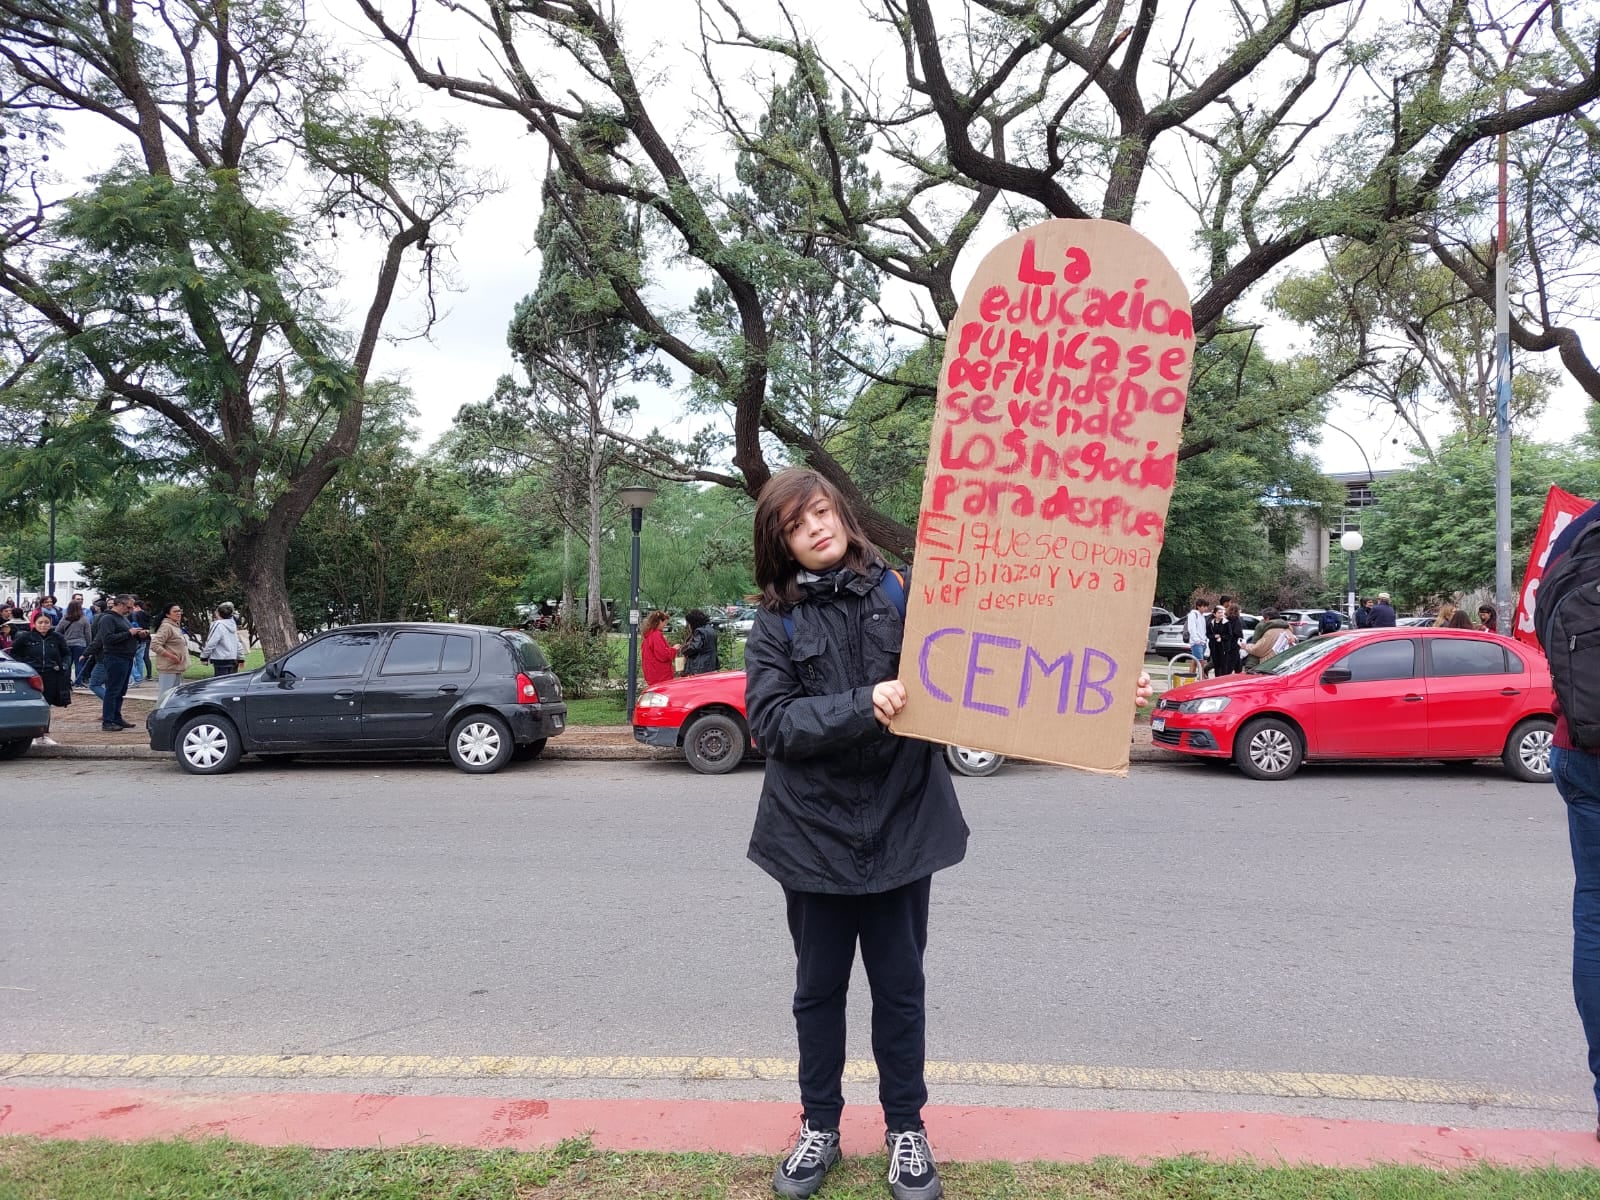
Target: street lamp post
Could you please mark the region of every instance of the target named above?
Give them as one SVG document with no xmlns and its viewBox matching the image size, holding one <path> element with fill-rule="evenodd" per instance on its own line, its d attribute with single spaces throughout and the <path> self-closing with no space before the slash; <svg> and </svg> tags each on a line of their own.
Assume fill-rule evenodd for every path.
<svg viewBox="0 0 1600 1200">
<path fill-rule="evenodd" d="M 1340 538 L 1340 545 L 1348 554 L 1347 605 L 1349 615 L 1353 628 L 1357 622 L 1356 553 L 1361 550 L 1364 540 L 1362 534 L 1354 529 L 1343 533 Z"/>
<path fill-rule="evenodd" d="M 1510 416 L 1512 372 L 1509 338 L 1508 176 L 1508 134 L 1502 130 L 1498 140 L 1498 222 L 1495 269 L 1496 332 L 1495 337 L 1496 373 L 1496 468 L 1495 601 L 1498 612 L 1498 628 L 1510 631 L 1514 601 L 1511 592 L 1511 549 L 1512 533 L 1510 480 L 1511 435 Z M 1500 92 L 1499 110 L 1502 118 L 1506 110 L 1506 77 L 1522 40 L 1552 0 L 1542 0 L 1521 28 L 1508 50 Z"/>
<path fill-rule="evenodd" d="M 631 528 L 631 554 L 627 696 L 627 710 L 631 722 L 637 697 L 638 667 L 640 554 L 640 537 L 642 526 L 643 511 L 657 496 L 656 490 L 647 486 L 631 486 L 621 489 L 620 498 L 630 512 Z"/>
</svg>

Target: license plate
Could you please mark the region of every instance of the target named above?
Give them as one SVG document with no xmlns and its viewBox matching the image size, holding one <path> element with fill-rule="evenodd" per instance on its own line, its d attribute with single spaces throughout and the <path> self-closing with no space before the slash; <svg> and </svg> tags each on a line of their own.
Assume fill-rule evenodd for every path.
<svg viewBox="0 0 1600 1200">
<path fill-rule="evenodd" d="M 1166 720 L 1163 718 L 1154 718 L 1151 723 L 1152 730 L 1158 732 L 1163 731 L 1166 727 Z"/>
<path fill-rule="evenodd" d="M 564 718 L 560 716 L 555 716 L 553 719 L 553 727 L 557 730 L 564 730 Z"/>
<path fill-rule="evenodd" d="M 13 681 L 9 680 L 0 680 L 0 693 L 10 693 L 15 691 L 15 685 Z"/>
</svg>

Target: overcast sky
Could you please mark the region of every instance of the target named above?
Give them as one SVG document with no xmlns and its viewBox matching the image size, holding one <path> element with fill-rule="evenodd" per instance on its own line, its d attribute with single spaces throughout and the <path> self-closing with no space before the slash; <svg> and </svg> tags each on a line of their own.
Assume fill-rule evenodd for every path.
<svg viewBox="0 0 1600 1200">
<path fill-rule="evenodd" d="M 428 94 L 429 105 L 470 129 L 475 162 L 496 172 L 505 190 L 479 204 L 454 242 L 455 273 L 463 287 L 443 298 L 446 313 L 429 338 L 384 346 L 377 370 L 405 377 L 415 392 L 422 441 L 427 444 L 448 428 L 459 405 L 488 397 L 498 376 L 512 369 L 504 334 L 514 304 L 533 288 L 539 268 L 532 235 L 538 216 L 538 183 L 546 156 L 542 144 L 513 117 Z M 661 117 L 692 106 L 702 73 L 695 58 L 697 9 L 692 0 L 617 0 L 630 48 L 648 48 L 658 79 L 653 103 Z M 1370 417 L 1362 403 L 1336 405 L 1317 454 L 1326 470 L 1351 472 L 1402 466 L 1406 461 L 1407 432 L 1391 417 Z M 903 77 L 896 51 L 843 0 L 811 31 L 827 53 L 845 53 L 864 70 L 875 62 L 861 47 L 882 46 L 875 59 L 886 78 Z M 1190 279 L 1197 277 L 1187 237 L 1194 220 L 1175 203 L 1152 196 L 1134 225 L 1158 243 Z M 342 39 L 365 44 L 374 79 L 391 78 L 420 95 L 404 71 L 341 0 L 327 0 L 326 20 Z M 1539 426 L 1541 440 L 1565 443 L 1582 430 L 1586 397 L 1563 377 L 1564 383 Z M 449 28 L 434 24 L 426 55 L 456 69 L 484 61 L 470 39 L 447 36 Z M 676 419 L 678 406 L 672 395 L 648 396 L 635 427 L 668 426 Z M 969 248 L 963 267 L 968 274 L 1007 230 L 997 221 Z M 1280 322 L 1269 322 L 1262 342 L 1274 355 L 1294 348 L 1296 331 Z M 420 309 L 414 303 L 398 305 L 390 328 L 397 333 L 415 328 Z M 686 270 L 660 279 L 666 289 L 687 299 L 697 282 Z M 773 11 L 763 0 L 745 0 L 749 15 Z M 371 273 L 352 269 L 348 277 L 364 286 Z M 1584 329 L 1589 345 L 1600 343 L 1600 329 Z M 358 289 L 349 293 L 352 306 L 365 300 Z M 1184 230 L 1181 238 L 1163 237 L 1163 230 Z M 1540 357 L 1553 368 L 1559 365 L 1553 354 Z M 1446 424 L 1441 418 L 1429 433 L 1442 433 Z M 1154 193 L 1158 180 L 1150 178 L 1145 191 Z"/>
</svg>

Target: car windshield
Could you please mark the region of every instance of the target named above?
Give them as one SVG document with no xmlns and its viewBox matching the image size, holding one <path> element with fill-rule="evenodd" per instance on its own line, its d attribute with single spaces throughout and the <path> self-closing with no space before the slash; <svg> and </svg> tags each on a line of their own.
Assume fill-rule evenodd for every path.
<svg viewBox="0 0 1600 1200">
<path fill-rule="evenodd" d="M 1297 672 L 1326 657 L 1341 646 L 1349 644 L 1343 637 L 1323 636 L 1309 640 L 1262 661 L 1253 669 L 1253 673 L 1281 676 Z"/>
<path fill-rule="evenodd" d="M 501 635 L 511 647 L 521 670 L 525 672 L 548 671 L 548 662 L 538 644 L 529 636 L 518 630 L 505 630 Z"/>
</svg>

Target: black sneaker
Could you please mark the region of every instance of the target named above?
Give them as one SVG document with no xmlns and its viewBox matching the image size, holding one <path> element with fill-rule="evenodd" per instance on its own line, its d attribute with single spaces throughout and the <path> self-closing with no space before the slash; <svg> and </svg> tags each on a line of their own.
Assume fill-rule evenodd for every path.
<svg viewBox="0 0 1600 1200">
<path fill-rule="evenodd" d="M 936 1200 L 943 1195 L 942 1184 L 924 1130 L 918 1129 L 886 1132 L 886 1142 L 889 1158 L 888 1181 L 895 1200 Z"/>
<path fill-rule="evenodd" d="M 803 1121 L 795 1148 L 776 1168 L 772 1183 L 773 1191 L 781 1196 L 802 1200 L 819 1190 L 829 1169 L 841 1159 L 839 1130 L 813 1128 L 807 1121 Z"/>
<path fill-rule="evenodd" d="M 102 732 L 121 732 L 123 727 L 119 724 L 102 722 L 101 729 Z"/>
</svg>

